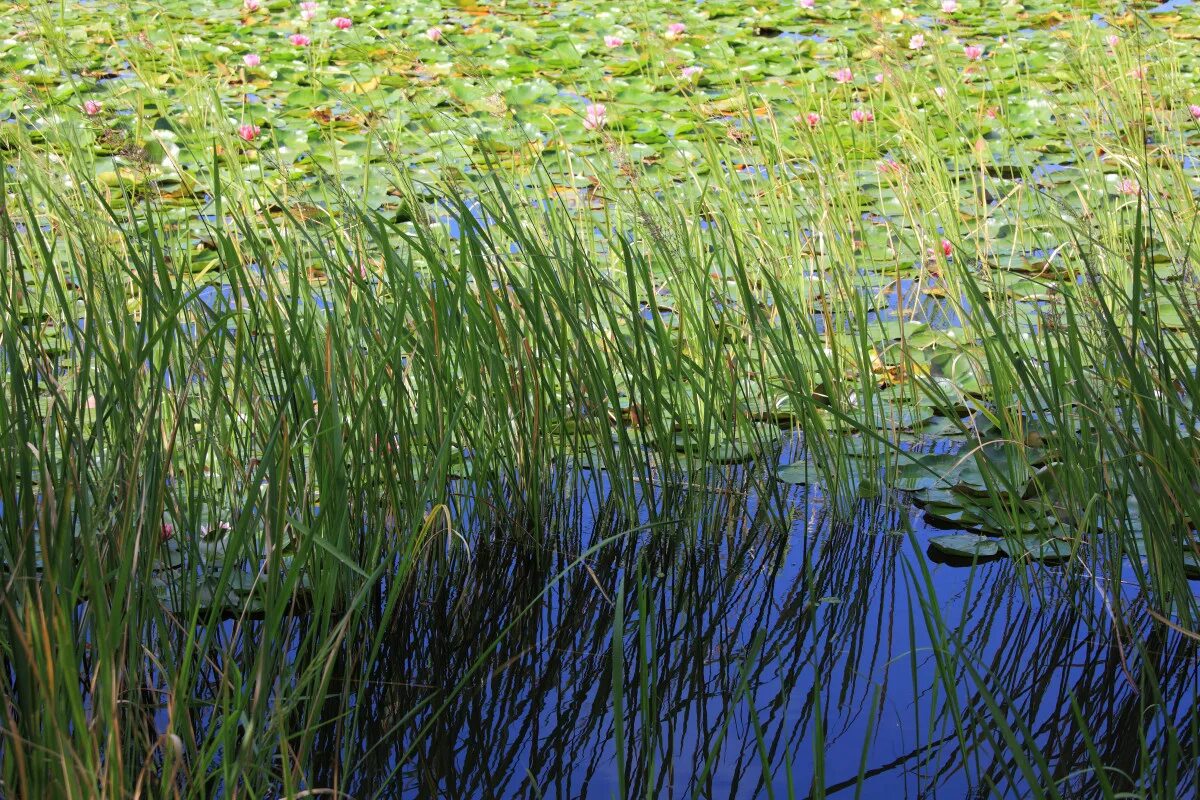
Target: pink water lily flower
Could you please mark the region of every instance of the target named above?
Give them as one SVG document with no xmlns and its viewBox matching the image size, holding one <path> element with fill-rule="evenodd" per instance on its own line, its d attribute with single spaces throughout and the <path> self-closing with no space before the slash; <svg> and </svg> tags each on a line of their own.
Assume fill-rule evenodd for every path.
<svg viewBox="0 0 1200 800">
<path fill-rule="evenodd" d="M 289 40 L 295 47 L 305 47 L 311 44 L 311 40 L 307 35 L 296 33 L 289 36 Z"/>
<path fill-rule="evenodd" d="M 980 60 L 984 54 L 984 50 L 982 47 L 975 45 L 968 45 L 964 47 L 964 54 L 968 60 L 975 61 Z"/>
<path fill-rule="evenodd" d="M 874 121 L 874 117 L 873 112 L 869 109 L 859 108 L 855 108 L 850 115 L 852 121 L 856 124 L 865 124 L 863 123 Z"/>
<path fill-rule="evenodd" d="M 805 120 L 809 127 L 814 129 L 821 123 L 821 115 L 815 112 L 808 112 L 805 116 Z"/>
<path fill-rule="evenodd" d="M 260 127 L 252 124 L 243 124 L 238 127 L 237 131 L 240 138 L 247 142 L 253 141 L 260 133 Z"/>
<path fill-rule="evenodd" d="M 1119 44 L 1120 40 L 1119 36 L 1115 34 L 1110 34 L 1105 38 L 1106 45 L 1110 48 L 1115 48 Z"/>
<path fill-rule="evenodd" d="M 941 7 L 943 13 L 948 14 L 954 14 L 958 9 L 958 3 L 954 0 L 943 0 Z"/>
<path fill-rule="evenodd" d="M 934 88 L 935 95 L 939 98 L 944 98 L 947 92 L 944 86 L 938 86 Z"/>
<path fill-rule="evenodd" d="M 302 20 L 306 22 L 310 21 L 316 17 L 318 10 L 317 2 L 302 2 L 300 5 L 300 15 Z"/>
<path fill-rule="evenodd" d="M 261 8 L 261 4 L 260 0 L 243 0 L 243 9 L 247 12 L 253 12 L 257 11 Z"/>
<path fill-rule="evenodd" d="M 254 53 L 243 55 L 243 61 L 246 67 L 251 68 L 255 68 L 261 65 L 261 59 L 259 55 Z"/>
<path fill-rule="evenodd" d="M 686 24 L 677 22 L 667 25 L 666 32 L 667 37 L 672 39 L 681 37 L 686 32 Z"/>
<path fill-rule="evenodd" d="M 925 35 L 918 33 L 910 37 L 908 44 L 908 48 L 912 50 L 920 50 L 925 46 L 926 42 Z"/>
<path fill-rule="evenodd" d="M 585 109 L 583 126 L 586 130 L 593 131 L 601 130 L 607 123 L 607 110 L 605 105 L 601 104 L 589 104 Z"/>
<path fill-rule="evenodd" d="M 1119 183 L 1118 190 L 1122 195 L 1135 196 L 1141 193 L 1141 190 L 1138 182 L 1132 179 L 1126 178 Z"/>
<path fill-rule="evenodd" d="M 1188 106 L 1188 110 L 1190 114 L 1194 120 L 1200 121 L 1200 105 L 1194 104 Z"/>
<path fill-rule="evenodd" d="M 340 30 L 347 30 L 351 28 L 354 22 L 349 18 L 340 16 L 335 18 L 331 21 L 333 25 Z"/>
<path fill-rule="evenodd" d="M 902 165 L 894 159 L 889 158 L 877 163 L 877 170 L 882 174 L 889 175 L 887 174 L 896 175 L 902 172 Z"/>
<path fill-rule="evenodd" d="M 624 45 L 624 40 L 620 37 L 613 35 L 607 35 L 603 37 L 603 41 L 606 47 L 611 48 L 618 48 Z"/>
<path fill-rule="evenodd" d="M 693 65 L 685 67 L 681 70 L 681 76 L 684 80 L 689 81 L 696 80 L 703 72 L 703 67 Z"/>
<path fill-rule="evenodd" d="M 442 28 L 435 26 L 428 29 L 424 34 L 430 41 L 439 42 L 443 39 L 444 34 Z"/>
<path fill-rule="evenodd" d="M 952 245 L 950 241 L 946 239 L 942 239 L 940 243 L 941 248 L 942 252 L 945 257 L 950 257 L 953 251 Z"/>
<path fill-rule="evenodd" d="M 833 73 L 833 77 L 836 82 L 840 84 L 846 84 L 853 81 L 853 74 L 851 68 L 845 67 L 837 70 Z"/>
<path fill-rule="evenodd" d="M 800 8 L 809 9 L 813 9 L 815 5 L 814 0 L 799 0 L 798 4 Z"/>
<path fill-rule="evenodd" d="M 82 108 L 85 113 L 90 116 L 94 116 L 100 113 L 103 107 L 101 103 L 97 101 L 88 99 L 90 100 L 83 101 Z"/>
</svg>

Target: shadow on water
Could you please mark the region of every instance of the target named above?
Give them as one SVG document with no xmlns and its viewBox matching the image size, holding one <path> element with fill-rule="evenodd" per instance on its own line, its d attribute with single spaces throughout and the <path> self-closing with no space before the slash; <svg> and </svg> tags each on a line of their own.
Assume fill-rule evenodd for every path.
<svg viewBox="0 0 1200 800">
<path fill-rule="evenodd" d="M 1195 793 L 1200 742 L 1200 662 L 1195 641 L 1144 620 L 1136 593 L 1095 585 L 1093 605 L 1063 570 L 998 560 L 965 567 L 932 562 L 924 549 L 932 533 L 902 494 L 860 500 L 848 516 L 833 516 L 819 490 L 781 486 L 752 467 L 736 467 L 701 484 L 645 486 L 636 513 L 609 491 L 603 472 L 579 470 L 563 477 L 539 531 L 524 530 L 496 500 L 462 500 L 447 518 L 456 521 L 412 576 L 372 661 L 369 641 L 348 639 L 328 666 L 331 693 L 322 706 L 281 709 L 292 730 L 315 730 L 307 780 L 354 798 L 520 798 L 969 797 L 1030 795 L 1021 761 L 1045 758 L 1045 779 L 1065 798 L 1098 797 L 1097 764 L 1114 790 L 1149 795 L 1167 770 L 1183 797 Z M 223 673 L 250 674 L 264 622 L 244 619 L 223 622 L 193 691 L 211 710 L 191 719 L 194 733 L 218 737 L 238 724 L 220 715 Z M 285 622 L 292 646 L 324 630 L 302 613 Z M 168 708 L 147 696 L 148 727 L 165 730 Z M 1114 627 L 1106 604 L 1125 602 Z"/>
<path fill-rule="evenodd" d="M 1094 797 L 1097 785 L 1088 754 L 1097 752 L 1114 787 L 1151 786 L 1159 770 L 1176 769 L 1182 787 L 1196 787 L 1196 763 L 1163 763 L 1167 740 L 1194 754 L 1199 667 L 1194 642 L 1151 625 L 1110 625 L 1099 591 L 1094 608 L 1064 602 L 1063 572 L 999 561 L 966 568 L 930 563 L 922 550 L 930 532 L 900 497 L 863 500 L 848 520 L 832 519 L 818 493 L 737 485 L 710 492 L 660 486 L 652 512 L 633 519 L 606 492 L 602 475 L 583 472 L 537 539 L 502 525 L 472 531 L 428 560 L 392 624 L 368 681 L 327 702 L 314 748 L 313 785 L 339 785 L 353 797 L 649 797 L 970 796 L 1024 792 L 1019 750 L 1041 750 L 1064 797 Z M 1004 739 L 986 698 L 996 699 L 1005 723 L 1028 733 L 1016 746 Z M 349 642 L 339 669 L 364 655 Z M 927 610 L 939 608 L 946 627 L 929 626 Z M 581 552 L 611 538 L 578 564 Z"/>
</svg>

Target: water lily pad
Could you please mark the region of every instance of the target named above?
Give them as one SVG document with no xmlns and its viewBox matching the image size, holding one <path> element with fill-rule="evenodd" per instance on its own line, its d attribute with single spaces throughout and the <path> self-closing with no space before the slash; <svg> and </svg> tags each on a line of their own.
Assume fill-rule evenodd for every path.
<svg viewBox="0 0 1200 800">
<path fill-rule="evenodd" d="M 1005 537 L 998 541 L 1000 550 L 1012 558 L 1027 558 L 1050 564 L 1061 563 L 1071 558 L 1073 553 L 1070 542 L 1055 538 L 1046 539 L 1036 534 L 1024 534 L 1026 535 Z"/>
<path fill-rule="evenodd" d="M 976 559 L 994 557 L 1000 553 L 1000 547 L 998 541 L 990 537 L 969 533 L 942 535 L 931 538 L 929 544 L 935 549 L 947 555 L 961 558 Z"/>
</svg>

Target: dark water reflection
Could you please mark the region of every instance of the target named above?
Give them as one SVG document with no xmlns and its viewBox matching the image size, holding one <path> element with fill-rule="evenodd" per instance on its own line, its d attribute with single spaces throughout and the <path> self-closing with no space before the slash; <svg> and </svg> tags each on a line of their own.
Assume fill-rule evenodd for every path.
<svg viewBox="0 0 1200 800">
<path fill-rule="evenodd" d="M 667 490 L 653 514 L 634 519 L 604 495 L 601 478 L 585 472 L 540 540 L 502 529 L 467 536 L 471 550 L 451 546 L 427 566 L 411 603 L 395 616 L 368 686 L 320 710 L 328 722 L 315 741 L 314 786 L 338 785 L 354 798 L 833 797 L 953 797 L 1028 794 L 1030 779 L 1019 767 L 1034 742 L 1049 760 L 1034 782 L 1060 780 L 1061 797 L 1094 797 L 1098 786 L 1081 720 L 1114 787 L 1148 789 L 1171 769 L 1183 787 L 1196 787 L 1198 663 L 1195 643 L 1150 624 L 1114 631 L 1097 588 L 1065 590 L 1063 572 L 998 561 L 971 568 L 929 563 L 923 543 L 930 533 L 896 497 L 860 502 L 850 520 L 834 521 L 817 495 L 760 496 L 741 487 L 708 494 Z M 933 637 L 922 603 L 941 614 L 945 626 Z M 613 541 L 568 570 L 585 549 L 611 536 Z M 1006 742 L 997 718 L 1006 720 L 1019 746 Z M 1094 606 L 1064 600 L 1094 596 Z"/>
</svg>

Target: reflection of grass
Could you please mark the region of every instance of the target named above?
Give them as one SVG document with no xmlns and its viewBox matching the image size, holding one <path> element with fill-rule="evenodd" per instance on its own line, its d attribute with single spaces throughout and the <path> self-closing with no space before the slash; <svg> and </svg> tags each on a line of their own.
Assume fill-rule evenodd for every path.
<svg viewBox="0 0 1200 800">
<path fill-rule="evenodd" d="M 1093 129 L 1068 144 L 1112 158 L 1077 160 L 1078 190 L 1037 192 L 1029 163 L 995 165 L 987 145 L 947 160 L 914 106 L 896 103 L 897 164 L 875 169 L 878 146 L 829 134 L 781 138 L 771 117 L 748 117 L 740 145 L 700 136 L 694 168 L 663 187 L 628 162 L 578 161 L 597 209 L 568 208 L 557 176 L 535 170 L 523 190 L 501 169 L 473 183 L 412 186 L 400 161 L 374 176 L 391 190 L 378 212 L 335 178 L 299 198 L 254 182 L 250 162 L 211 163 L 205 222 L 161 197 L 134 159 L 96 177 L 83 144 L 63 137 L 61 165 L 24 140 L 14 143 L 18 183 L 2 170 L 0 363 L 0 559 L 3 563 L 3 787 L 18 796 L 182 795 L 312 789 L 316 753 L 329 786 L 401 771 L 481 722 L 469 717 L 475 681 L 519 682 L 511 666 L 583 630 L 593 655 L 576 684 L 597 687 L 589 741 L 613 730 L 621 795 L 655 796 L 672 769 L 710 779 L 738 720 L 762 775 L 815 745 L 811 774 L 796 777 L 796 790 L 820 796 L 846 776 L 824 761 L 849 713 L 882 725 L 882 689 L 854 680 L 881 651 L 861 643 L 872 591 L 895 582 L 895 551 L 874 530 L 904 525 L 887 510 L 863 522 L 863 496 L 879 498 L 932 420 L 974 459 L 973 504 L 987 504 L 994 531 L 1012 536 L 1026 522 L 1071 544 L 1061 584 L 1047 589 L 1012 564 L 1013 583 L 1062 600 L 1027 623 L 1047 640 L 1066 625 L 1112 639 L 1127 683 L 1110 683 L 1113 664 L 1092 661 L 1074 690 L 1040 682 L 1070 654 L 1039 650 L 1036 636 L 990 631 L 989 596 L 970 584 L 957 625 L 942 617 L 923 563 L 910 576 L 928 602 L 908 618 L 914 692 L 926 730 L 913 762 L 939 777 L 960 769 L 977 783 L 1045 792 L 1177 794 L 1195 782 L 1196 731 L 1174 727 L 1196 700 L 1186 665 L 1197 623 L 1196 595 L 1186 580 L 1199 516 L 1195 355 L 1200 344 L 1191 267 L 1195 199 L 1171 149 L 1187 150 L 1174 129 L 1156 128 L 1157 151 Z M 756 618 L 754 602 L 774 591 L 768 560 L 786 557 L 774 461 L 791 436 L 801 437 L 831 525 L 775 619 Z M 607 483 L 605 547 L 585 552 L 571 507 L 577 476 L 601 469 Z M 769 669 L 786 670 L 785 689 L 812 687 L 796 720 L 758 702 Z M 711 717 L 695 723 L 685 712 L 708 698 L 703 665 L 717 646 L 723 677 Z M 687 488 L 705 488 L 729 516 L 664 534 L 697 512 Z M 1142 129 L 1132 88 L 1097 103 L 1127 130 Z M 700 751 L 671 753 L 662 720 L 704 727 Z M 925 622 L 939 688 L 918 686 L 917 621 Z M 426 680 L 363 703 L 397 661 Z M 1102 188 L 1113 165 L 1141 181 L 1143 195 L 1109 197 Z M 397 751 L 356 753 L 385 712 Z M 943 332 L 916 324 L 913 296 L 961 324 Z M 586 599 L 545 620 L 544 595 L 563 585 Z M 737 521 L 755 514 L 775 533 L 751 544 Z M 456 238 L 425 217 L 434 196 L 459 228 Z M 423 765 L 422 789 L 450 779 L 453 764 Z M 590 556 L 576 565 L 544 555 L 570 546 Z M 1135 751 L 1116 741 L 1126 722 L 1142 732 Z M 650 520 L 649 544 L 625 534 Z M 859 782 L 875 767 L 864 743 Z M 781 168 L 738 172 L 728 165 L 761 163 Z M 432 634 L 448 619 L 451 648 Z M 1099 588 L 1108 614 L 1090 615 Z"/>
<path fill-rule="evenodd" d="M 1012 617 L 995 608 L 974 606 L 958 621 L 947 618 L 939 603 L 931 574 L 924 562 L 906 565 L 908 580 L 920 598 L 921 616 L 931 638 L 944 704 L 930 721 L 953 731 L 961 749 L 962 764 L 973 784 L 997 788 L 1014 785 L 1032 786 L 1038 797 L 1122 796 L 1173 797 L 1190 794 L 1197 777 L 1181 764 L 1195 764 L 1200 745 L 1193 722 L 1181 726 L 1164 717 L 1182 713 L 1177 719 L 1195 718 L 1198 695 L 1194 676 L 1190 672 L 1196 650 L 1194 641 L 1163 628 L 1142 612 L 1118 622 L 1105 616 L 1096 602 L 1088 606 L 1059 602 L 1059 598 L 1030 606 Z M 1007 616 L 1006 635 L 996 637 L 991 621 Z M 1056 674 L 1057 668 L 1070 663 L 1069 675 Z M 988 605 L 1007 602 L 1004 597 L 993 595 Z M 1075 634 L 1088 630 L 1086 646 Z"/>
</svg>

